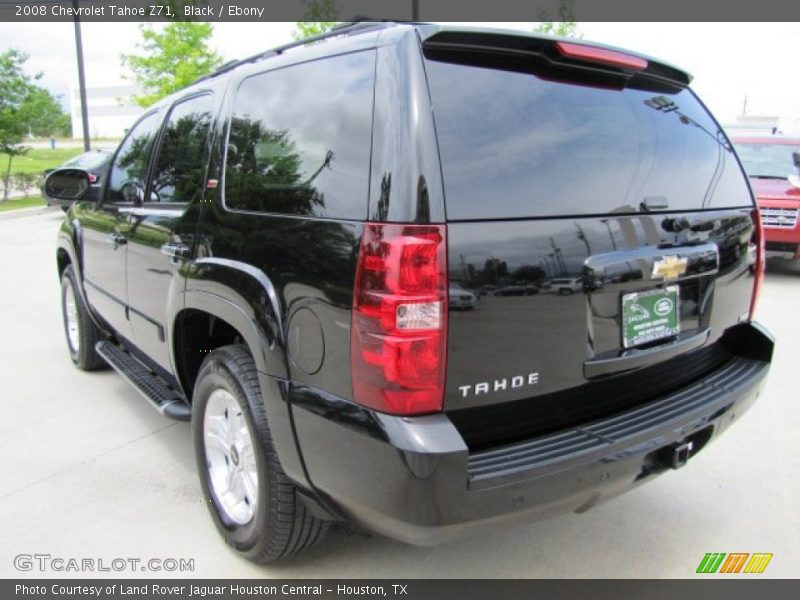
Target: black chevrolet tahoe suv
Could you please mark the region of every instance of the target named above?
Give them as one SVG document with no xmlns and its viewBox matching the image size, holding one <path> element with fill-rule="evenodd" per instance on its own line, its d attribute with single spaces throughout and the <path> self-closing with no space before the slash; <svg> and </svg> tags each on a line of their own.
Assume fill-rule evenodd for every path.
<svg viewBox="0 0 800 600">
<path fill-rule="evenodd" d="M 580 512 L 686 462 L 746 411 L 760 394 L 771 362 L 773 338 L 752 319 L 763 269 L 760 225 L 752 194 L 731 142 L 690 88 L 687 73 L 656 60 L 607 47 L 529 34 L 427 25 L 361 22 L 225 66 L 149 109 L 118 147 L 102 186 L 90 186 L 82 170 L 59 169 L 47 181 L 48 195 L 75 200 L 58 234 L 57 260 L 68 351 L 80 370 L 112 366 L 168 418 L 190 420 L 203 494 L 217 527 L 229 545 L 256 562 L 276 560 L 320 541 L 332 520 L 348 520 L 406 543 L 429 545 L 497 525 L 569 511 Z M 450 285 L 481 297 L 472 310 L 448 310 Z M 532 290 L 518 295 L 486 292 L 506 289 Z M 571 281 L 566 295 L 553 281 Z"/>
</svg>

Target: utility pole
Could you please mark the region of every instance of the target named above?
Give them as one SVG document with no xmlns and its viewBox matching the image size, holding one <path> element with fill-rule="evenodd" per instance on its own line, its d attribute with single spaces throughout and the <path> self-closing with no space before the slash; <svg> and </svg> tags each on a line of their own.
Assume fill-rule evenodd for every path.
<svg viewBox="0 0 800 600">
<path fill-rule="evenodd" d="M 601 221 L 606 227 L 608 231 L 611 242 L 614 250 L 616 251 L 617 247 L 611 227 L 609 219 L 601 219 Z"/>
<path fill-rule="evenodd" d="M 88 118 L 87 98 L 86 91 L 81 31 L 78 7 L 78 0 L 73 0 L 72 3 L 75 10 L 74 25 L 77 60 L 78 67 L 79 87 L 84 146 L 86 152 L 90 151 L 90 142 Z"/>
<path fill-rule="evenodd" d="M 554 252 L 553 253 L 555 256 L 555 261 L 560 272 L 560 276 L 564 277 L 567 273 L 566 269 L 566 265 L 564 261 L 561 249 L 557 246 L 553 237 L 551 236 L 549 239 Z"/>
<path fill-rule="evenodd" d="M 412 0 L 412 12 L 411 21 L 414 22 L 418 22 L 419 20 L 419 0 Z"/>
<path fill-rule="evenodd" d="M 590 245 L 586 236 L 585 232 L 581 226 L 577 223 L 574 224 L 578 230 L 577 236 L 579 240 L 580 240 L 585 244 L 587 251 L 587 257 L 591 255 Z"/>
</svg>

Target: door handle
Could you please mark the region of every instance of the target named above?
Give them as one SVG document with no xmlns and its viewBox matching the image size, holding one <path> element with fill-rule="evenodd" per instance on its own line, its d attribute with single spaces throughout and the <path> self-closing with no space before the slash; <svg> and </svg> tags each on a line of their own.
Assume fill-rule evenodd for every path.
<svg viewBox="0 0 800 600">
<path fill-rule="evenodd" d="M 162 253 L 170 257 L 170 263 L 175 264 L 181 259 L 187 259 L 190 255 L 190 249 L 187 245 L 181 244 L 174 244 L 169 243 L 161 245 L 160 249 Z"/>
<path fill-rule="evenodd" d="M 118 249 L 118 247 L 127 244 L 127 238 L 121 234 L 116 232 L 112 232 L 108 237 L 109 242 L 112 244 L 114 250 Z"/>
</svg>

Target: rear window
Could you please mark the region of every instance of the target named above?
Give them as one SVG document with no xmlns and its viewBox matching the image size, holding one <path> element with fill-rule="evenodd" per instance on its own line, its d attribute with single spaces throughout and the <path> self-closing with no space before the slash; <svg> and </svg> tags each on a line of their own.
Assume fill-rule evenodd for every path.
<svg viewBox="0 0 800 600">
<path fill-rule="evenodd" d="M 690 90 L 670 87 L 656 91 L 628 88 L 621 90 L 545 80 L 529 72 L 509 71 L 430 59 L 425 62 L 433 104 L 445 188 L 448 219 L 455 220 L 601 214 L 639 211 L 644 199 L 654 199 L 653 206 L 667 205 L 669 211 L 744 206 L 752 203 L 744 175 L 724 136 Z"/>
<path fill-rule="evenodd" d="M 793 160 L 793 153 L 800 152 L 800 144 L 740 143 L 735 143 L 737 152 L 748 175 L 757 178 L 776 178 L 787 179 L 789 175 L 794 173 L 796 169 Z"/>
<path fill-rule="evenodd" d="M 80 155 L 64 163 L 64 166 L 76 167 L 83 169 L 90 169 L 105 166 L 110 160 L 110 154 L 103 152 L 93 152 Z"/>
</svg>

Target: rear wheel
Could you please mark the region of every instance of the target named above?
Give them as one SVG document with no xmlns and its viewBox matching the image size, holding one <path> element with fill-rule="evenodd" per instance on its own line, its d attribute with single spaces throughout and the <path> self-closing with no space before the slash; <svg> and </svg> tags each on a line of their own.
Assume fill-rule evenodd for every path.
<svg viewBox="0 0 800 600">
<path fill-rule="evenodd" d="M 205 499 L 217 527 L 228 544 L 247 558 L 260 563 L 272 562 L 315 544 L 322 539 L 327 530 L 327 522 L 312 517 L 298 496 L 296 488 L 283 471 L 273 445 L 254 362 L 247 349 L 239 344 L 216 349 L 208 355 L 201 366 L 194 390 L 192 424 L 195 449 L 199 473 Z"/>
<path fill-rule="evenodd" d="M 78 292 L 77 281 L 72 265 L 68 265 L 64 270 L 61 280 L 62 286 L 62 313 L 68 350 L 73 363 L 81 370 L 89 371 L 98 370 L 106 367 L 106 362 L 95 350 L 96 343 L 102 339 L 102 333 L 89 316 L 87 308 Z"/>
</svg>

